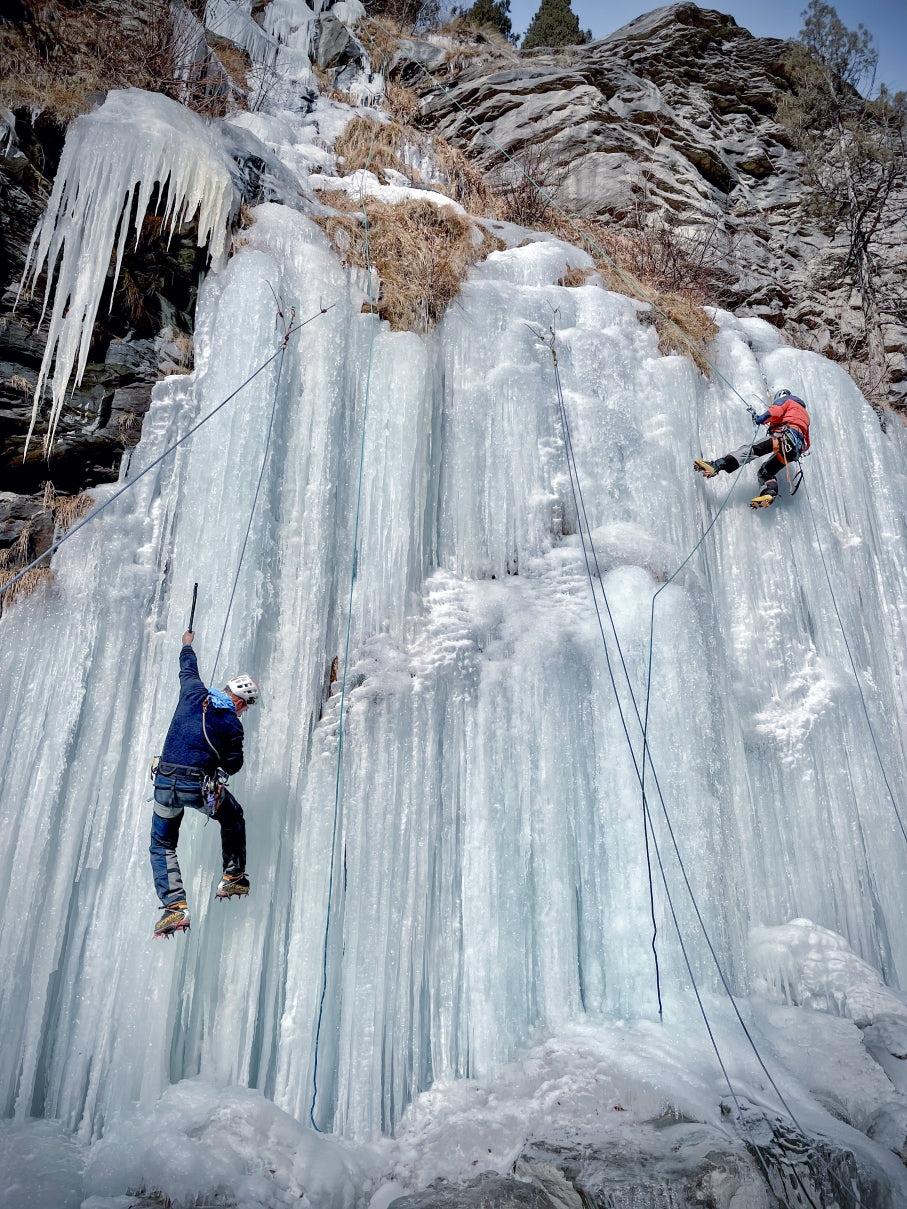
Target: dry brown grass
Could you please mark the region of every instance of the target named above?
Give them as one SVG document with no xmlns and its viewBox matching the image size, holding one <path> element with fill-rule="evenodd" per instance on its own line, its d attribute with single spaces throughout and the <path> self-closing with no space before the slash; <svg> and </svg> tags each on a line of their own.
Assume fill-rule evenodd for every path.
<svg viewBox="0 0 907 1209">
<path fill-rule="evenodd" d="M 409 200 L 394 206 L 366 197 L 370 259 L 381 281 L 376 311 L 395 330 L 427 331 L 436 325 L 451 301 L 455 298 L 469 267 L 495 247 L 494 236 L 478 242 L 474 239 L 474 226 L 469 218 L 446 206 L 437 206 L 429 201 Z M 353 212 L 348 197 L 338 213 L 316 217 L 347 265 L 366 266 L 366 234 L 363 216 Z M 328 204 L 333 194 L 321 198 Z"/>
<path fill-rule="evenodd" d="M 693 275 L 689 285 L 678 287 L 677 280 L 683 269 L 683 248 L 678 244 L 670 269 L 658 272 L 658 261 L 652 256 L 649 233 L 616 229 L 601 220 L 578 219 L 572 222 L 552 210 L 545 227 L 564 241 L 583 248 L 589 253 L 606 288 L 653 305 L 652 318 L 658 335 L 659 347 L 663 354 L 680 353 L 689 356 L 704 375 L 709 376 L 711 371 L 701 346 L 717 335 L 718 328 L 702 308 L 706 298 L 704 283 Z M 562 280 L 563 284 L 577 285 L 581 282 Z"/>
<path fill-rule="evenodd" d="M 89 492 L 82 492 L 76 495 L 58 495 L 51 481 L 49 481 L 44 483 L 43 510 L 51 513 L 56 527 L 64 533 L 85 516 L 94 505 L 95 501 Z"/>
<path fill-rule="evenodd" d="M 591 268 L 569 267 L 558 281 L 559 285 L 565 287 L 578 287 L 584 285 L 593 271 Z"/>
<path fill-rule="evenodd" d="M 370 117 L 357 116 L 350 121 L 335 142 L 335 153 L 342 164 L 344 173 L 348 175 L 358 170 L 367 168 L 383 181 L 385 169 L 396 170 L 412 181 L 413 177 L 401 154 L 408 135 L 405 129 L 398 121 L 382 122 Z M 418 142 L 420 137 L 413 132 Z"/>
<path fill-rule="evenodd" d="M 500 217 L 496 197 L 480 170 L 458 149 L 440 138 L 433 139 L 433 156 L 441 177 L 440 188 L 473 214 L 489 217 Z"/>
<path fill-rule="evenodd" d="M 14 601 L 31 595 L 41 584 L 49 581 L 52 577 L 52 573 L 49 567 L 39 566 L 29 569 L 16 584 L 4 592 L 0 600 L 0 610 Z M 19 568 L 6 567 L 0 564 L 0 590 L 4 589 L 20 572 Z"/>
<path fill-rule="evenodd" d="M 374 68 L 386 74 L 386 68 L 398 50 L 402 40 L 408 36 L 401 24 L 385 14 L 380 21 L 373 18 L 367 18 L 358 25 L 356 31 L 358 37 L 368 52 Z"/>
<path fill-rule="evenodd" d="M 386 183 L 385 171 L 389 169 L 399 172 L 414 186 L 428 186 L 451 197 L 473 214 L 488 217 L 500 217 L 500 208 L 495 194 L 481 173 L 462 152 L 442 139 L 419 131 L 395 119 L 389 122 L 380 122 L 370 117 L 359 116 L 351 120 L 335 144 L 335 151 L 346 174 L 366 168 Z M 424 181 L 417 170 L 406 163 L 404 150 L 408 147 L 420 150 L 434 166 L 435 174 L 431 181 Z"/>
<path fill-rule="evenodd" d="M 704 376 L 709 377 L 712 371 L 701 347 L 717 336 L 719 329 L 700 305 L 688 295 L 672 292 L 659 292 L 656 299 L 659 310 L 655 312 L 655 325 L 658 335 L 659 347 L 664 354 L 675 352 L 688 356 Z"/>
<path fill-rule="evenodd" d="M 61 126 L 92 107 L 92 97 L 108 90 L 134 86 L 166 94 L 205 114 L 223 115 L 229 103 L 241 102 L 244 88 L 243 52 L 226 45 L 192 68 L 190 80 L 184 79 L 181 64 L 186 63 L 194 35 L 182 36 L 175 31 L 169 0 L 134 0 L 126 6 L 118 0 L 33 0 L 23 6 L 25 16 L 0 23 L 0 106 L 48 112 Z M 190 8 L 201 9 L 200 0 L 186 0 Z"/>
<path fill-rule="evenodd" d="M 385 84 L 384 106 L 395 120 L 405 125 L 409 125 L 421 113 L 421 103 L 417 93 L 395 81 L 390 80 Z"/>
<path fill-rule="evenodd" d="M 33 558 L 32 539 L 34 527 L 34 517 L 24 524 L 12 546 L 0 550 L 0 591 L 14 580 Z M 16 584 L 0 595 L 0 613 L 4 606 L 17 599 L 27 597 L 43 582 L 50 578 L 51 573 L 48 567 L 40 566 L 28 570 Z"/>
</svg>

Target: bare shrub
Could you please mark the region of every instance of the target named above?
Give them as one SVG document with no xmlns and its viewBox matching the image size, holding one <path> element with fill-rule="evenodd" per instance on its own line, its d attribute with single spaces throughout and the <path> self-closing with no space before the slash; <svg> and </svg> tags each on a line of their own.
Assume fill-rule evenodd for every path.
<svg viewBox="0 0 907 1209">
<path fill-rule="evenodd" d="M 455 43 L 445 56 L 445 68 L 448 75 L 457 75 L 476 60 L 500 59 L 516 59 L 517 55 L 514 47 L 502 32 L 494 26 L 475 22 L 466 14 L 460 14 L 443 26 L 440 32 Z"/>
<path fill-rule="evenodd" d="M 469 219 L 448 206 L 437 206 L 427 201 L 411 200 L 392 206 L 367 197 L 364 204 L 368 222 L 368 240 L 370 259 L 382 282 L 376 311 L 395 330 L 427 331 L 434 327 L 458 292 L 468 269 L 490 246 L 474 240 L 474 227 Z M 348 209 L 344 212 L 316 217 L 347 264 L 363 267 L 367 264 L 365 219 Z"/>
<path fill-rule="evenodd" d="M 531 228 L 538 227 L 549 212 L 556 214 L 550 203 L 557 202 L 558 193 L 569 172 L 569 164 L 558 164 L 549 147 L 541 142 L 525 145 L 496 169 L 493 179 L 500 217 L 515 224 Z"/>
<path fill-rule="evenodd" d="M 369 17 L 391 22 L 408 35 L 419 29 L 425 29 L 437 24 L 439 9 L 439 0 L 364 0 L 366 11 Z"/>
</svg>

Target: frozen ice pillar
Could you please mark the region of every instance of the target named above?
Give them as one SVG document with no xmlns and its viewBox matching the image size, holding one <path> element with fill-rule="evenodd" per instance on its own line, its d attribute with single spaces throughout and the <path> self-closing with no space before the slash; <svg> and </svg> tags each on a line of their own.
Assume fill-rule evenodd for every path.
<svg viewBox="0 0 907 1209">
<path fill-rule="evenodd" d="M 158 206 L 166 190 L 164 229 L 171 231 L 198 211 L 198 245 L 211 244 L 215 262 L 224 257 L 226 225 L 234 199 L 233 165 L 218 130 L 193 112 L 161 94 L 129 89 L 109 93 L 104 104 L 95 112 L 78 117 L 70 126 L 48 206 L 33 236 L 22 287 L 34 283 L 46 265 L 45 311 L 57 271 L 47 343 L 36 387 L 31 423 L 26 444 L 30 441 L 52 365 L 52 403 L 44 449 L 50 448 L 74 365 L 77 385 L 84 371 L 93 328 L 113 249 L 116 242 L 115 286 L 130 225 L 138 236 L 153 193 L 157 190 Z"/>
</svg>

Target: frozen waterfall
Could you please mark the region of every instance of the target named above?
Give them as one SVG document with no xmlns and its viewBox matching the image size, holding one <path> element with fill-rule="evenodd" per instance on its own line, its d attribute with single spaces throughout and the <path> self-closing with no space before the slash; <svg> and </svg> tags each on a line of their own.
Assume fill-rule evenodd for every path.
<svg viewBox="0 0 907 1209">
<path fill-rule="evenodd" d="M 196 648 L 203 677 L 210 676 L 264 451 L 278 362 L 55 556 L 53 580 L 34 597 L 5 608 L 0 625 L 2 808 L 0 963 L 0 1087 L 6 1116 L 53 1118 L 98 1152 L 96 1191 L 112 1188 L 135 1111 L 151 1113 L 161 1097 L 188 1120 L 197 1086 L 227 1087 L 241 1117 L 250 1087 L 294 1117 L 309 1155 L 315 1031 L 324 980 L 315 1122 L 351 1145 L 327 1156 L 340 1184 L 397 1127 L 397 1178 L 419 1171 L 418 1144 L 465 1179 L 478 1169 L 432 1138 L 439 1121 L 456 1140 L 471 1112 L 488 1132 L 488 1155 L 503 1163 L 518 1129 L 558 1118 L 540 1071 L 574 1069 L 563 1102 L 588 1115 L 608 1098 L 641 1113 L 671 1099 L 719 1124 L 725 1087 L 707 1041 L 657 870 L 653 887 L 666 1022 L 658 1024 L 642 803 L 620 711 L 639 759 L 642 744 L 625 683 L 611 690 L 576 525 L 549 352 L 533 333 L 554 326 L 571 434 L 605 588 L 637 700 L 645 698 L 651 598 L 689 554 L 721 504 L 730 480 L 695 481 L 690 462 L 748 440 L 752 423 L 737 397 L 681 357 L 663 357 L 637 303 L 596 286 L 559 287 L 566 266 L 590 264 L 585 254 L 548 236 L 489 255 L 431 336 L 392 332 L 364 311 L 363 275 L 344 270 L 319 227 L 303 213 L 271 203 L 258 206 L 241 248 L 205 282 L 198 301 L 195 372 L 160 382 L 128 472 L 133 478 L 276 350 L 275 294 L 304 318 L 335 304 L 290 340 L 280 381 L 275 427 L 217 677 L 246 669 L 262 681 L 267 708 L 246 722 L 246 766 L 232 784 L 247 813 L 251 897 L 238 907 L 213 905 L 219 851 L 216 830 L 187 818 L 179 847 L 194 927 L 175 944 L 150 944 L 156 906 L 148 863 L 149 761 L 160 749 L 177 695 L 177 659 L 194 581 L 200 582 Z M 902 819 L 907 781 L 907 432 L 893 419 L 887 432 L 840 367 L 784 345 L 769 325 L 721 313 L 713 357 L 740 394 L 757 402 L 782 385 L 808 400 L 814 421 L 804 490 L 762 514 L 749 509 L 750 467 L 696 556 L 659 595 L 655 616 L 649 745 L 680 852 L 717 957 L 774 1070 L 810 1126 L 874 1151 L 897 1196 L 898 1160 L 850 1127 L 884 1101 L 886 1077 L 863 1051 L 857 1027 L 873 1023 L 827 993 L 818 1010 L 798 1009 L 787 921 L 811 920 L 877 980 L 889 1019 L 896 1018 L 907 971 L 907 846 L 879 766 L 844 640 L 850 644 L 872 728 Z M 729 1012 L 655 797 L 649 800 L 684 943 L 742 1096 L 768 1113 L 781 1110 Z M 308 119 L 255 117 L 260 133 L 294 173 L 339 109 L 319 100 Z M 339 765 L 339 684 L 327 689 L 332 660 L 343 653 L 353 567 L 350 659 Z M 794 1059 L 807 1029 L 828 1048 L 828 1089 Z M 331 923 L 325 939 L 336 800 L 338 807 Z M 255 1103 L 270 1145 L 287 1138 Z M 82 251 L 107 264 L 89 231 Z M 119 1128 L 120 1151 L 97 1140 Z"/>
</svg>

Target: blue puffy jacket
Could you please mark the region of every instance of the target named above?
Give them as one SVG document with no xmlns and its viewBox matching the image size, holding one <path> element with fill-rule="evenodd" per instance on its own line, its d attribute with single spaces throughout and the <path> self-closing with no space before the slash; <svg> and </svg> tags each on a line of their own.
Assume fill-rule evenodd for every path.
<svg viewBox="0 0 907 1209">
<path fill-rule="evenodd" d="M 207 774 L 213 774 L 218 767 L 231 775 L 239 771 L 243 763 L 243 726 L 231 703 L 227 707 L 219 706 L 215 698 L 211 699 L 204 714 L 204 726 L 211 745 L 206 741 L 202 725 L 204 700 L 209 697 L 209 691 L 200 678 L 193 646 L 186 644 L 180 652 L 180 697 L 169 728 L 161 755 L 162 761 L 199 769 Z"/>
</svg>

